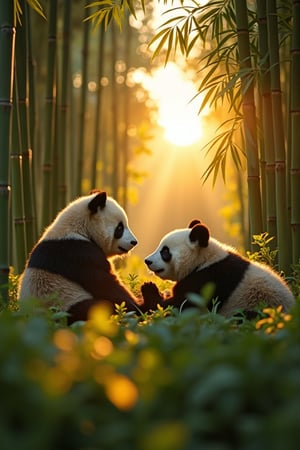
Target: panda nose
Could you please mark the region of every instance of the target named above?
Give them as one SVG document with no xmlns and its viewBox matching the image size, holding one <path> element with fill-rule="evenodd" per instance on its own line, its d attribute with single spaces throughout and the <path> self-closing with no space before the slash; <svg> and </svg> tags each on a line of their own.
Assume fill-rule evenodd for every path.
<svg viewBox="0 0 300 450">
<path fill-rule="evenodd" d="M 131 240 L 130 242 L 132 246 L 136 246 L 138 242 L 135 240 Z"/>
<path fill-rule="evenodd" d="M 151 266 L 152 262 L 150 259 L 145 259 L 145 262 L 148 267 Z"/>
</svg>

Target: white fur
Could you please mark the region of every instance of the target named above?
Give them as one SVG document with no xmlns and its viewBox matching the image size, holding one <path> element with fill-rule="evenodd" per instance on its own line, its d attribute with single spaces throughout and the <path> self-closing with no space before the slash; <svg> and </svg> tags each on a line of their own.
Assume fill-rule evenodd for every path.
<svg viewBox="0 0 300 450">
<path fill-rule="evenodd" d="M 29 298 L 36 298 L 45 299 L 50 305 L 56 302 L 59 304 L 61 301 L 61 309 L 66 310 L 78 302 L 92 298 L 91 294 L 86 291 L 79 285 L 59 275 L 48 272 L 38 269 L 27 268 L 23 273 L 19 291 L 19 299 L 22 300 Z"/>
<path fill-rule="evenodd" d="M 48 240 L 57 240 L 65 238 L 83 240 L 92 240 L 102 249 L 107 257 L 111 257 L 124 254 L 131 250 L 133 246 L 132 242 L 137 240 L 128 226 L 128 220 L 125 212 L 117 202 L 110 197 L 107 198 L 105 207 L 94 214 L 91 213 L 88 207 L 89 202 L 98 194 L 93 194 L 78 198 L 69 204 L 60 212 L 52 223 L 48 227 L 42 235 L 39 241 Z M 83 300 L 92 298 L 91 294 L 86 291 L 79 285 L 59 275 L 48 272 L 43 270 L 27 267 L 28 262 L 20 279 L 18 297 L 21 300 L 32 297 L 47 299 L 55 297 L 63 302 L 63 309 L 67 309 L 71 306 Z M 124 228 L 123 236 L 119 239 L 114 239 L 114 231 L 119 222 L 123 222 Z"/>
<path fill-rule="evenodd" d="M 200 271 L 206 267 L 225 258 L 229 251 L 237 253 L 233 248 L 221 243 L 210 236 L 207 247 L 200 247 L 198 242 L 192 242 L 189 237 L 191 229 L 179 229 L 171 232 L 164 236 L 156 250 L 145 259 L 150 263 L 149 268 L 161 278 L 179 282 L 196 268 Z M 283 305 L 284 310 L 288 310 L 294 303 L 294 298 L 285 281 L 274 271 L 265 265 L 254 262 L 250 262 L 243 279 L 224 304 L 220 305 L 219 312 L 226 316 L 231 315 L 234 310 L 241 308 L 247 309 L 265 302 L 268 306 L 275 307 L 279 305 Z M 162 259 L 161 251 L 164 247 L 168 247 L 172 255 L 171 261 L 167 262 Z"/>
<path fill-rule="evenodd" d="M 156 250 L 145 259 L 152 261 L 151 268 L 153 272 L 159 271 L 158 276 L 163 279 L 168 279 L 174 281 L 180 281 L 197 267 L 204 268 L 227 256 L 229 250 L 233 250 L 228 246 L 222 245 L 214 239 L 210 237 L 210 244 L 206 249 L 199 247 L 198 242 L 193 242 L 189 239 L 190 229 L 180 229 L 170 232 L 164 236 Z M 168 246 L 172 254 L 172 259 L 170 263 L 163 261 L 160 252 L 164 246 Z"/>
<path fill-rule="evenodd" d="M 96 194 L 80 197 L 72 202 L 60 212 L 52 223 L 45 231 L 39 241 L 46 239 L 59 239 L 75 237 L 77 239 L 92 239 L 104 252 L 107 257 L 123 254 L 132 249 L 131 240 L 137 240 L 129 228 L 126 213 L 116 201 L 110 197 L 107 197 L 106 206 L 95 214 L 91 214 L 88 208 L 88 204 Z M 114 232 L 115 228 L 119 222 L 123 222 L 125 229 L 122 238 L 118 240 L 114 239 Z"/>
</svg>

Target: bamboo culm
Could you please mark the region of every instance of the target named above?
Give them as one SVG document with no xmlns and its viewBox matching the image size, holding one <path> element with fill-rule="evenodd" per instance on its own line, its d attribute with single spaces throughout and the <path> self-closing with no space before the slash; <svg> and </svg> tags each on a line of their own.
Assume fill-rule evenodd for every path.
<svg viewBox="0 0 300 450">
<path fill-rule="evenodd" d="M 11 189 L 10 184 L 10 153 L 13 97 L 14 57 L 16 27 L 14 21 L 14 5 L 12 1 L 2 2 L 0 10 L 0 59 L 1 63 L 0 80 L 0 146 L 1 150 L 0 155 L 0 215 L 1 219 L 0 246 L 0 299 L 4 302 L 8 301 L 9 260 L 10 250 L 10 193 Z"/>
<path fill-rule="evenodd" d="M 260 185 L 259 162 L 257 137 L 256 122 L 256 111 L 254 99 L 254 87 L 253 82 L 249 83 L 246 77 L 241 75 L 242 97 L 242 101 L 245 143 L 247 159 L 247 177 L 248 185 L 249 211 L 250 231 L 251 235 L 261 233 L 263 228 L 262 223 L 262 211 Z M 239 58 L 240 60 L 240 69 L 251 69 L 251 60 L 248 23 L 247 10 L 247 4 L 246 0 L 235 0 Z"/>
</svg>

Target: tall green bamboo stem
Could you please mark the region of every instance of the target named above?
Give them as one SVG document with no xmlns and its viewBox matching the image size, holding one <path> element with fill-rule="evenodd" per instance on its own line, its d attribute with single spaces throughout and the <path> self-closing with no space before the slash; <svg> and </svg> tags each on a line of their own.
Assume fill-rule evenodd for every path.
<svg viewBox="0 0 300 450">
<path fill-rule="evenodd" d="M 30 199 L 30 203 L 28 206 L 28 201 L 26 198 L 25 207 L 25 218 L 27 221 L 27 217 L 32 217 L 31 221 L 32 231 L 31 235 L 32 241 L 27 242 L 28 251 L 30 250 L 32 245 L 36 240 L 38 235 L 38 229 L 36 209 L 35 175 L 34 161 L 33 156 L 33 150 L 35 146 L 36 123 L 35 92 L 34 65 L 32 50 L 31 22 L 30 21 L 30 8 L 27 2 L 24 5 L 24 12 L 26 23 L 27 60 L 27 68 L 28 72 L 27 77 L 28 100 L 27 111 L 29 123 L 28 138 L 28 143 L 29 145 L 26 151 L 26 163 L 25 174 L 29 176 L 28 195 L 28 199 Z"/>
<path fill-rule="evenodd" d="M 97 75 L 99 84 L 97 93 L 96 108 L 96 117 L 95 122 L 94 141 L 93 146 L 92 165 L 91 169 L 92 179 L 91 184 L 92 188 L 97 188 L 97 173 L 99 153 L 99 148 L 101 147 L 102 137 L 100 131 L 100 127 L 102 116 L 101 112 L 102 108 L 103 88 L 101 84 L 101 80 L 103 75 L 104 59 L 104 41 L 105 37 L 104 24 L 100 24 L 98 32 L 99 32 L 99 43 L 98 54 Z"/>
<path fill-rule="evenodd" d="M 45 115 L 44 144 L 44 153 L 42 169 L 42 218 L 41 222 L 42 228 L 48 225 L 53 215 L 53 201 L 52 197 L 53 189 L 53 156 L 54 134 L 55 128 L 54 128 L 56 95 L 55 91 L 56 65 L 56 38 L 57 16 L 57 0 L 52 0 L 49 2 L 48 23 L 48 46 L 47 69 L 46 94 Z"/>
<path fill-rule="evenodd" d="M 33 149 L 36 148 L 36 121 L 36 109 L 35 86 L 35 65 L 33 53 L 32 48 L 32 26 L 31 22 L 30 9 L 26 2 L 25 14 L 26 13 L 27 30 L 28 50 L 28 73 L 29 95 L 29 130 L 30 142 Z M 35 185 L 33 185 L 33 189 L 35 189 Z M 37 213 L 34 213 L 35 218 Z M 34 196 L 35 199 L 35 193 Z"/>
<path fill-rule="evenodd" d="M 257 0 L 258 33 L 259 51 L 261 74 L 260 85 L 262 100 L 262 145 L 264 146 L 264 150 L 266 161 L 265 171 L 266 187 L 266 216 L 267 230 L 270 236 L 277 237 L 276 218 L 276 207 L 275 184 L 275 158 L 274 145 L 273 122 L 270 118 L 272 117 L 272 109 L 270 83 L 269 59 L 268 54 L 268 37 L 267 28 L 266 5 L 266 0 Z M 273 240 L 272 243 L 274 242 L 274 247 L 278 245 Z"/>
<path fill-rule="evenodd" d="M 58 209 L 62 209 L 65 205 L 67 200 L 66 164 L 67 156 L 67 139 L 68 113 L 69 107 L 68 102 L 70 91 L 70 46 L 71 24 L 71 12 L 72 4 L 71 0 L 65 0 L 63 4 L 64 9 L 63 22 L 63 38 L 61 64 L 61 82 L 60 97 L 59 120 L 58 125 L 59 129 L 58 136 L 59 142 L 58 161 L 59 165 L 58 170 L 58 201 L 57 203 Z"/>
<path fill-rule="evenodd" d="M 129 137 L 128 132 L 130 117 L 130 96 L 129 89 L 125 81 L 124 86 L 124 101 L 123 118 L 124 126 L 122 142 L 123 148 L 122 172 L 123 184 L 123 193 L 122 204 L 126 211 L 127 206 L 128 194 L 128 173 L 129 151 Z M 124 58 L 128 69 L 131 65 L 131 53 L 132 33 L 132 29 L 130 25 L 128 15 L 127 15 L 125 27 L 126 27 L 125 47 L 125 51 Z"/>
<path fill-rule="evenodd" d="M 300 257 L 300 204 L 299 200 L 300 190 L 300 88 L 299 84 L 300 76 L 300 4 L 299 0 L 293 0 L 293 28 L 292 37 L 291 60 L 291 109 L 290 113 L 291 117 L 291 216 L 293 264 L 299 263 Z"/>
<path fill-rule="evenodd" d="M 59 95 L 59 89 L 60 85 L 58 79 L 59 81 L 58 70 L 57 54 L 56 52 L 55 77 L 55 84 L 56 88 L 55 93 L 54 112 L 53 131 L 53 144 L 52 161 L 53 167 L 51 179 L 52 183 L 51 185 L 52 193 L 50 194 L 52 199 L 52 215 L 53 217 L 57 214 L 58 210 L 59 212 L 58 201 L 59 167 L 59 151 L 58 144 L 59 140 L 58 133 L 59 111 L 59 105 L 58 101 Z"/>
<path fill-rule="evenodd" d="M 25 226 L 25 214 L 24 201 L 23 184 L 22 151 L 22 145 L 21 143 L 22 137 L 20 121 L 18 92 L 17 71 L 16 73 L 14 83 L 14 96 L 13 119 L 11 162 L 12 198 L 12 220 L 13 224 L 12 243 L 12 260 L 15 273 L 19 274 L 23 271 L 27 255 L 26 231 Z"/>
<path fill-rule="evenodd" d="M 119 194 L 118 190 L 119 186 L 119 145 L 118 126 L 119 120 L 119 112 L 117 96 L 118 96 L 117 91 L 116 74 L 115 67 L 117 59 L 117 46 L 116 27 L 113 21 L 111 24 L 112 49 L 111 52 L 111 102 L 112 124 L 112 144 L 113 148 L 112 167 L 112 196 L 118 201 Z"/>
<path fill-rule="evenodd" d="M 85 140 L 86 118 L 87 89 L 88 79 L 89 46 L 90 25 L 90 21 L 86 19 L 83 23 L 84 30 L 83 35 L 82 60 L 82 81 L 81 90 L 80 109 L 79 118 L 80 116 L 78 146 L 76 184 L 77 188 L 77 195 L 80 195 L 82 190 L 82 181 L 84 158 L 84 144 Z M 87 18 L 89 13 L 88 8 L 85 8 L 85 19 Z M 86 7 L 90 0 L 86 0 L 85 5 Z"/>
<path fill-rule="evenodd" d="M 13 73 L 16 25 L 14 22 L 14 6 L 11 0 L 6 2 L 2 2 L 0 10 L 0 59 L 1 63 L 0 78 L 0 181 L 0 218 L 1 216 L 0 226 L 0 299 L 7 301 L 8 297 L 9 256 L 10 252 L 10 235 L 9 231 L 10 213 L 10 152 L 11 136 L 12 114 L 13 82 Z"/>
<path fill-rule="evenodd" d="M 277 222 L 278 258 L 279 268 L 289 274 L 291 261 L 290 257 L 291 253 L 291 237 L 290 230 L 288 226 L 288 213 L 286 179 L 286 161 L 285 138 L 283 122 L 282 97 L 280 78 L 279 44 L 277 19 L 276 0 L 267 0 L 267 15 L 268 37 L 268 43 L 270 59 L 271 92 L 272 106 L 272 113 L 275 151 L 276 198 Z"/>
<path fill-rule="evenodd" d="M 23 184 L 23 153 L 24 126 L 21 125 L 21 119 L 24 120 L 24 111 L 20 112 L 24 105 L 22 100 L 19 96 L 19 90 L 23 89 L 22 82 L 18 82 L 18 77 L 23 75 L 17 69 L 17 64 L 23 64 L 22 55 L 18 61 L 18 56 L 21 51 L 24 40 L 23 31 L 19 25 L 16 40 L 16 59 L 15 64 L 13 116 L 12 136 L 11 155 L 11 172 L 12 194 L 12 222 L 13 226 L 12 239 L 12 263 L 16 272 L 21 273 L 24 267 L 27 256 L 27 242 L 25 214 Z"/>
<path fill-rule="evenodd" d="M 23 0 L 19 2 L 23 12 L 22 21 L 22 26 L 20 23 L 17 28 L 16 45 L 16 76 L 15 83 L 17 84 L 18 104 L 19 123 L 21 135 L 20 144 L 20 153 L 22 157 L 23 182 L 25 187 L 24 192 L 17 192 L 13 189 L 12 193 L 13 197 L 20 195 L 24 196 L 26 244 L 25 246 L 27 254 L 33 246 L 36 240 L 36 230 L 34 214 L 33 182 L 32 163 L 32 152 L 30 138 L 29 92 L 28 71 L 29 64 L 28 55 L 28 25 L 27 21 L 28 15 L 26 12 L 28 5 Z M 15 198 L 14 203 L 19 202 Z"/>
<path fill-rule="evenodd" d="M 262 233 L 262 214 L 260 186 L 259 163 L 257 139 L 256 120 L 256 111 L 254 99 L 254 87 L 253 82 L 249 83 L 249 79 L 242 74 L 241 78 L 242 92 L 242 101 L 245 141 L 247 161 L 247 174 L 249 205 L 249 211 L 250 231 L 251 235 Z M 246 0 L 235 0 L 237 33 L 238 37 L 238 45 L 240 65 L 241 71 L 251 71 L 251 60 L 248 23 L 247 10 L 247 4 Z"/>
</svg>

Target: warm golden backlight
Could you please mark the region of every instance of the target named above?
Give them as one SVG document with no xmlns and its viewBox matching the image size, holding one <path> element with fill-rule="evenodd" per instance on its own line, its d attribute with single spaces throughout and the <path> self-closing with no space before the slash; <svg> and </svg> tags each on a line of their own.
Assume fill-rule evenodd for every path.
<svg viewBox="0 0 300 450">
<path fill-rule="evenodd" d="M 151 98 L 157 107 L 157 122 L 164 130 L 165 138 L 170 142 L 178 146 L 188 146 L 200 140 L 203 132 L 201 124 L 201 118 L 198 114 L 199 103 L 192 100 L 196 93 L 195 86 L 192 81 L 188 80 L 182 70 L 173 63 L 169 63 L 166 67 L 159 68 L 153 71 L 152 76 L 148 75 L 143 71 L 136 73 L 136 78 L 140 77 L 140 82 L 149 93 Z"/>
</svg>

